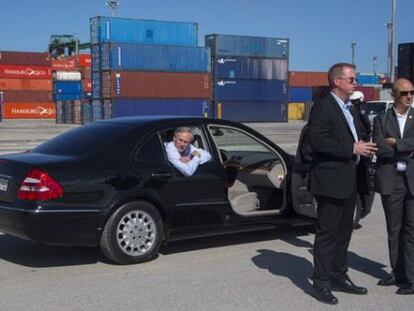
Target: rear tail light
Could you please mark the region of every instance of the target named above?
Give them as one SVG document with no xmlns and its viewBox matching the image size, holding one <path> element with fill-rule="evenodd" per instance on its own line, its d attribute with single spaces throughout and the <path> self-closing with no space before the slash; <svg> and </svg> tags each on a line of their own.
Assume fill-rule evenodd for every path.
<svg viewBox="0 0 414 311">
<path fill-rule="evenodd" d="M 28 200 L 44 200 L 55 199 L 63 196 L 63 189 L 61 185 L 44 171 L 39 169 L 33 169 L 27 174 L 20 187 L 17 196 L 19 199 Z"/>
</svg>

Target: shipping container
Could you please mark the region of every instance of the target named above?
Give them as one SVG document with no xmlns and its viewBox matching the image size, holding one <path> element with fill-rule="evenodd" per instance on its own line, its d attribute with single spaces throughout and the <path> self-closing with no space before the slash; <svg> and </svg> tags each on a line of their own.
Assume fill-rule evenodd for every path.
<svg viewBox="0 0 414 311">
<path fill-rule="evenodd" d="M 0 64 L 0 78 L 15 78 L 22 79 L 20 78 L 39 79 L 50 79 L 52 74 L 52 70 L 50 66 L 23 65 L 16 65 L 8 64 L 4 65 Z"/>
<path fill-rule="evenodd" d="M 0 90 L 4 91 L 11 90 L 23 90 L 27 91 L 31 90 L 38 91 L 51 91 L 52 89 L 52 83 L 51 79 L 0 79 Z"/>
<path fill-rule="evenodd" d="M 130 99 L 122 98 L 118 99 L 107 100 L 107 103 L 112 103 L 112 117 L 135 116 L 162 115 L 200 116 L 212 117 L 210 99 Z"/>
<path fill-rule="evenodd" d="M 215 109 L 217 118 L 221 112 L 222 119 L 224 119 L 239 122 L 287 122 L 287 102 L 283 101 L 267 102 L 223 101 L 216 101 L 216 105 Z"/>
<path fill-rule="evenodd" d="M 103 119 L 103 106 L 101 101 L 99 100 L 93 100 L 91 106 L 91 110 L 92 122 L 95 122 Z"/>
<path fill-rule="evenodd" d="M 111 42 L 137 44 L 152 44 L 190 46 L 198 46 L 198 24 L 189 22 L 178 22 L 134 19 L 111 17 L 106 17 L 98 16 L 90 19 L 91 44 Z"/>
<path fill-rule="evenodd" d="M 82 91 L 87 92 L 91 92 L 92 90 L 92 83 L 90 79 L 86 79 L 82 80 Z"/>
<path fill-rule="evenodd" d="M 210 53 L 209 48 L 201 47 L 168 46 L 164 45 L 141 45 L 110 43 L 106 43 L 101 46 L 100 51 L 100 67 L 94 67 L 94 71 L 98 68 L 102 70 L 124 70 L 147 71 L 163 71 L 186 72 L 210 72 Z"/>
<path fill-rule="evenodd" d="M 75 65 L 77 68 L 84 67 L 90 67 L 91 65 L 91 54 L 75 54 L 77 55 L 68 56 L 66 59 L 74 61 Z"/>
<path fill-rule="evenodd" d="M 270 38 L 246 36 L 229 35 L 217 34 L 205 35 L 205 46 L 210 48 L 213 56 L 240 56 L 257 57 L 280 58 L 288 58 L 289 54 L 289 39 L 285 38 Z"/>
<path fill-rule="evenodd" d="M 74 101 L 70 100 L 61 101 L 63 102 L 63 123 L 70 124 L 74 123 L 73 122 L 73 118 L 74 108 L 73 110 Z"/>
<path fill-rule="evenodd" d="M 30 52 L 8 51 L 0 51 L 0 64 L 24 65 L 29 65 L 50 66 L 51 62 L 48 53 Z"/>
<path fill-rule="evenodd" d="M 90 80 L 92 76 L 92 71 L 91 67 L 82 67 L 79 69 L 81 73 L 82 79 L 88 79 Z"/>
<path fill-rule="evenodd" d="M 81 73 L 77 71 L 57 71 L 53 73 L 54 80 L 57 81 L 80 81 L 81 79 Z"/>
<path fill-rule="evenodd" d="M 281 101 L 288 100 L 287 80 L 246 80 L 224 79 L 215 81 L 214 92 L 214 98 L 217 100 L 244 101 Z"/>
<path fill-rule="evenodd" d="M 80 100 L 75 100 L 73 103 L 73 112 L 72 123 L 75 124 L 82 124 L 82 104 Z"/>
<path fill-rule="evenodd" d="M 102 79 L 102 91 L 103 97 L 128 98 L 134 97 L 139 98 L 211 98 L 211 77 L 209 74 L 197 73 L 183 73 L 161 72 L 143 72 L 123 71 L 121 72 L 103 72 Z"/>
<path fill-rule="evenodd" d="M 304 102 L 289 102 L 288 107 L 288 120 L 304 120 L 305 116 L 305 108 L 306 106 Z"/>
<path fill-rule="evenodd" d="M 213 60 L 214 64 L 214 77 L 217 79 L 243 79 L 254 80 L 258 79 L 273 80 L 286 80 L 288 73 L 288 59 L 282 59 L 256 58 L 249 57 L 228 56 L 219 56 Z"/>
<path fill-rule="evenodd" d="M 414 43 L 402 43 L 398 45 L 398 69 L 397 74 L 398 78 L 405 78 L 409 80 L 413 83 L 414 83 Z"/>
<path fill-rule="evenodd" d="M 51 62 L 52 70 L 67 71 L 72 71 L 76 69 L 77 68 L 74 59 L 52 59 Z"/>
<path fill-rule="evenodd" d="M 5 102 L 20 103 L 27 103 L 38 102 L 44 103 L 44 102 L 48 103 L 52 102 L 53 98 L 52 97 L 52 92 L 48 91 L 4 91 L 3 97 Z"/>
<path fill-rule="evenodd" d="M 379 83 L 379 76 L 377 75 L 358 74 L 357 74 L 357 84 L 360 85 L 378 85 Z"/>
<path fill-rule="evenodd" d="M 379 100 L 379 95 L 380 97 L 379 91 L 380 89 L 378 88 L 366 86 L 358 86 L 354 89 L 357 91 L 361 91 L 364 95 L 364 100 L 366 101 Z"/>
<path fill-rule="evenodd" d="M 81 111 L 82 124 L 87 124 L 92 122 L 92 106 L 90 102 L 88 101 L 84 102 L 82 102 Z"/>
<path fill-rule="evenodd" d="M 2 106 L 2 114 L 4 119 L 55 119 L 56 115 L 56 112 L 54 103 L 16 103 L 4 102 Z"/>
<path fill-rule="evenodd" d="M 81 81 L 56 81 L 53 86 L 54 92 L 56 94 L 80 94 L 82 91 L 82 85 Z"/>
<path fill-rule="evenodd" d="M 305 102 L 312 101 L 312 97 L 313 91 L 311 87 L 290 87 L 289 90 L 289 102 Z"/>
<path fill-rule="evenodd" d="M 82 94 L 80 93 L 71 94 L 71 93 L 66 94 L 62 93 L 63 94 L 53 94 L 53 100 L 54 102 L 59 101 L 64 101 L 79 100 L 82 98 Z"/>
<path fill-rule="evenodd" d="M 63 110 L 63 102 L 61 101 L 56 101 L 55 103 L 56 117 L 55 119 L 57 124 L 59 124 L 63 123 L 64 120 L 63 119 L 64 115 Z"/>
<path fill-rule="evenodd" d="M 325 86 L 329 86 L 328 79 L 328 73 L 326 72 L 316 72 L 294 71 L 290 71 L 289 74 L 289 86 L 294 87 L 308 87 Z"/>
</svg>

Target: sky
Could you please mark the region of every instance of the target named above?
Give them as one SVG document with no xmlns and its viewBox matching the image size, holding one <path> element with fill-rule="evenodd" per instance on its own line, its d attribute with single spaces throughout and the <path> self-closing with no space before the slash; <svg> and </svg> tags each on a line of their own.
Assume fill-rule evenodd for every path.
<svg viewBox="0 0 414 311">
<path fill-rule="evenodd" d="M 204 45 L 204 36 L 210 33 L 290 38 L 289 70 L 304 71 L 325 71 L 336 62 L 351 62 L 352 56 L 351 43 L 355 42 L 355 62 L 359 72 L 368 73 L 373 71 L 373 58 L 377 56 L 377 72 L 387 72 L 387 53 L 388 31 L 386 25 L 391 19 L 392 0 L 229 0 L 120 0 L 117 17 L 194 22 L 199 23 L 199 46 Z M 0 0 L 0 50 L 17 51 L 46 51 L 51 34 L 76 34 L 82 42 L 89 42 L 89 18 L 95 16 L 110 16 L 110 12 L 105 4 L 106 0 Z M 397 0 L 396 19 L 396 43 L 414 42 L 414 0 Z"/>
</svg>

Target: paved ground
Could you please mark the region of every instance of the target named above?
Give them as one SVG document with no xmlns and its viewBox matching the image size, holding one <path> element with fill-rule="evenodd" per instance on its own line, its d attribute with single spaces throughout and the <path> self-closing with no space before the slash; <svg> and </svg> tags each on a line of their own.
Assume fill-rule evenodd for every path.
<svg viewBox="0 0 414 311">
<path fill-rule="evenodd" d="M 356 310 L 412 310 L 414 306 L 414 297 L 396 296 L 394 287 L 384 288 L 376 286 L 377 279 L 384 276 L 389 269 L 384 216 L 377 196 L 372 213 L 362 221 L 363 228 L 354 233 L 349 250 L 349 274 L 356 283 L 368 287 L 368 296 L 356 296 L 337 292 L 340 303 L 336 306 L 325 306 L 313 298 L 309 280 L 312 270 L 312 251 L 313 235 L 310 228 L 282 228 L 264 233 L 250 233 L 174 242 L 162 248 L 160 256 L 155 260 L 141 265 L 119 266 L 108 263 L 97 249 L 42 246 L 0 233 L 0 311 L 39 310 L 163 310 L 173 311 L 190 310 L 239 310 Z M 69 125 L 55 125 L 50 122 L 29 122 L 19 123 L 15 121 L 0 123 L 0 153 L 7 153 L 19 148 L 26 149 L 73 127 Z M 250 125 L 288 149 L 295 150 L 299 131 L 304 122 L 284 124 L 254 124 Z"/>
</svg>

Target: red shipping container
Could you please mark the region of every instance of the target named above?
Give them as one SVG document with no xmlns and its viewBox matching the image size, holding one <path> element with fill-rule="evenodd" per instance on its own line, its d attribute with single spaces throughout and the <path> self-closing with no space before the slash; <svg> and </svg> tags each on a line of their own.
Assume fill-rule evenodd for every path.
<svg viewBox="0 0 414 311">
<path fill-rule="evenodd" d="M 59 71 L 72 71 L 76 69 L 75 59 L 52 59 L 51 63 L 52 69 L 52 70 Z"/>
<path fill-rule="evenodd" d="M 0 64 L 0 78 L 19 78 L 42 79 L 51 79 L 52 70 L 50 66 L 22 65 L 4 65 Z"/>
<path fill-rule="evenodd" d="M 67 57 L 68 60 L 74 60 L 75 62 L 76 67 L 90 67 L 91 65 L 91 54 L 79 54 L 75 55 Z"/>
<path fill-rule="evenodd" d="M 155 72 L 144 72 L 125 71 L 121 72 L 103 72 L 102 93 L 104 97 L 127 98 L 211 98 L 211 78 L 210 74 L 198 73 Z"/>
<path fill-rule="evenodd" d="M 31 65 L 50 66 L 51 62 L 48 53 L 30 52 L 3 51 L 0 51 L 0 64 L 26 65 Z"/>
<path fill-rule="evenodd" d="M 365 86 L 357 86 L 356 89 L 357 91 L 361 91 L 364 95 L 364 100 L 366 101 L 379 100 L 380 96 L 380 91 L 378 88 Z"/>
<path fill-rule="evenodd" d="M 327 72 L 314 72 L 296 71 L 293 71 L 289 72 L 289 86 L 294 87 L 306 87 L 325 86 L 329 86 L 328 80 L 328 76 Z"/>
<path fill-rule="evenodd" d="M 2 106 L 2 115 L 4 119 L 55 119 L 56 115 L 56 112 L 54 103 L 9 103 L 5 102 Z"/>
<path fill-rule="evenodd" d="M 4 91 L 3 94 L 3 98 L 4 102 L 21 103 L 27 103 L 38 102 L 45 103 L 51 102 L 53 101 L 52 92 L 46 91 Z"/>
<path fill-rule="evenodd" d="M 47 79 L 0 79 L 0 89 L 4 91 L 9 90 L 29 90 L 48 91 L 52 91 L 52 81 L 51 79 L 45 80 Z"/>
<path fill-rule="evenodd" d="M 90 79 L 86 79 L 82 80 L 82 90 L 85 92 L 91 92 L 92 90 L 92 83 Z"/>
<path fill-rule="evenodd" d="M 79 69 L 82 75 L 82 79 L 91 79 L 92 77 L 91 67 L 90 66 L 88 67 L 80 67 Z"/>
</svg>

